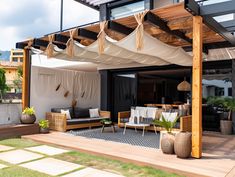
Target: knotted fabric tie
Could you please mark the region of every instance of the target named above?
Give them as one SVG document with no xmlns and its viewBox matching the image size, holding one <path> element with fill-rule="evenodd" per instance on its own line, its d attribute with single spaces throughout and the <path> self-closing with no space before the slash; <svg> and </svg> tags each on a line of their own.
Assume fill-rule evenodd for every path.
<svg viewBox="0 0 235 177">
<path fill-rule="evenodd" d="M 33 40 L 35 39 L 30 39 L 28 42 L 27 46 L 24 47 L 24 49 L 30 49 L 33 44 Z"/>
<path fill-rule="evenodd" d="M 78 29 L 77 28 L 69 31 L 70 35 L 70 37 L 66 44 L 66 52 L 68 56 L 72 58 L 73 56 L 74 58 L 74 37 L 76 34 Z"/>
<path fill-rule="evenodd" d="M 49 58 L 53 57 L 54 49 L 54 43 L 53 45 L 54 37 L 56 35 L 53 34 L 48 36 L 49 42 L 49 43 L 46 49 L 46 53 L 48 58 Z"/>
<path fill-rule="evenodd" d="M 105 41 L 105 37 L 106 35 L 105 30 L 104 32 L 107 22 L 108 21 L 102 21 L 104 22 L 100 22 L 100 31 L 97 37 L 98 38 L 97 41 L 98 39 L 99 52 L 98 50 L 99 54 L 101 54 L 105 51 L 104 50 L 105 45 L 104 47 L 105 43 L 104 45 Z"/>
<path fill-rule="evenodd" d="M 138 51 L 142 49 L 143 47 L 143 37 L 144 29 L 143 22 L 144 18 L 148 11 L 149 10 L 144 10 L 146 11 L 136 14 L 135 13 L 135 18 L 138 24 L 137 28 L 136 29 L 136 48 Z"/>
</svg>

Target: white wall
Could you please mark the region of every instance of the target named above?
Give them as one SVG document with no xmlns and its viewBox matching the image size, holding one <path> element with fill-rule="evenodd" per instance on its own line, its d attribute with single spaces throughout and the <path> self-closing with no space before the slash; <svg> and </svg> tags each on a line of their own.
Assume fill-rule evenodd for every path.
<svg viewBox="0 0 235 177">
<path fill-rule="evenodd" d="M 22 105 L 19 103 L 1 103 L 0 106 L 0 114 L 1 116 L 0 121 L 0 125 L 5 124 L 13 124 L 20 123 L 21 112 L 22 110 Z"/>
<path fill-rule="evenodd" d="M 82 76 L 82 81 L 76 84 L 75 91 L 78 96 L 78 102 L 77 106 L 80 107 L 94 107 L 92 108 L 100 107 L 100 78 L 99 73 L 95 72 L 83 72 L 73 71 L 58 69 L 47 68 L 37 67 L 33 66 L 31 72 L 31 77 L 30 100 L 30 106 L 35 107 L 37 120 L 45 118 L 45 113 L 51 110 L 51 108 L 60 107 L 70 107 L 72 100 L 72 95 L 74 87 L 73 87 L 75 75 Z M 68 89 L 69 95 L 65 99 L 64 94 Z M 61 83 L 62 85 L 58 91 L 56 91 L 56 87 Z M 82 98 L 82 92 L 86 90 L 86 94 Z"/>
</svg>

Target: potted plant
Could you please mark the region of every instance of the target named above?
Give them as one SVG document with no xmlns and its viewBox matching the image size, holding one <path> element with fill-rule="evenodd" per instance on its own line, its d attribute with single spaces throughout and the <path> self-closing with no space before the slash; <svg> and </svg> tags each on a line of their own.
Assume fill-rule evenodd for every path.
<svg viewBox="0 0 235 177">
<path fill-rule="evenodd" d="M 160 120 L 155 119 L 153 122 L 155 125 L 163 127 L 166 131 L 166 135 L 165 133 L 164 136 L 163 135 L 160 141 L 161 141 L 161 148 L 163 153 L 168 154 L 173 154 L 174 152 L 174 144 L 175 136 L 172 132 L 172 130 L 176 123 L 178 119 L 177 115 L 173 122 L 172 121 L 165 119 L 166 118 L 162 115 Z"/>
<path fill-rule="evenodd" d="M 233 111 L 234 113 L 235 109 L 235 99 L 233 98 L 224 98 L 224 102 L 223 104 L 225 108 L 228 112 L 228 116 L 227 119 L 224 119 L 220 120 L 220 125 L 221 133 L 225 135 L 229 135 L 232 134 L 232 121 L 231 116 Z"/>
<path fill-rule="evenodd" d="M 220 121 L 220 129 L 222 134 L 227 135 L 232 134 L 232 123 L 231 116 L 233 111 L 235 111 L 235 100 L 234 98 L 212 97 L 210 99 L 209 97 L 207 104 L 217 107 L 223 108 L 223 116 Z M 229 112 L 228 113 L 228 114 L 225 113 Z"/>
<path fill-rule="evenodd" d="M 39 120 L 40 133 L 49 133 L 49 121 L 44 119 L 43 119 Z"/>
<path fill-rule="evenodd" d="M 21 123 L 26 124 L 33 124 L 36 120 L 35 111 L 33 107 L 28 107 L 24 109 L 21 116 Z"/>
</svg>

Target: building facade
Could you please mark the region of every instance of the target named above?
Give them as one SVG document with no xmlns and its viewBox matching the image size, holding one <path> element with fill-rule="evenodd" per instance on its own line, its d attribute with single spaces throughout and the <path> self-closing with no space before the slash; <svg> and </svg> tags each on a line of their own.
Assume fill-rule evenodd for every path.
<svg viewBox="0 0 235 177">
<path fill-rule="evenodd" d="M 11 49 L 10 58 L 10 62 L 14 62 L 21 63 L 23 62 L 24 54 L 24 50 L 18 49 Z"/>
</svg>

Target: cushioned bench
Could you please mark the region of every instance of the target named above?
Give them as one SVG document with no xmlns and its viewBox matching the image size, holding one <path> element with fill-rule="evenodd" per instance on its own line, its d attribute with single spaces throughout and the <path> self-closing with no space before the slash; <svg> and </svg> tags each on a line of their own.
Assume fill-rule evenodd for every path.
<svg viewBox="0 0 235 177">
<path fill-rule="evenodd" d="M 50 129 L 53 130 L 60 131 L 64 132 L 71 129 L 85 128 L 89 128 L 99 126 L 101 126 L 100 120 L 107 118 L 108 120 L 110 117 L 110 112 L 106 111 L 99 111 L 99 117 L 94 118 L 90 118 L 89 113 L 89 108 L 79 108 L 75 107 L 75 108 L 68 107 L 68 108 L 52 108 L 51 111 L 46 113 L 46 118 L 49 122 Z M 71 119 L 67 119 L 67 118 L 66 114 L 59 113 L 61 112 L 61 109 L 65 110 L 69 110 L 71 117 Z"/>
</svg>

